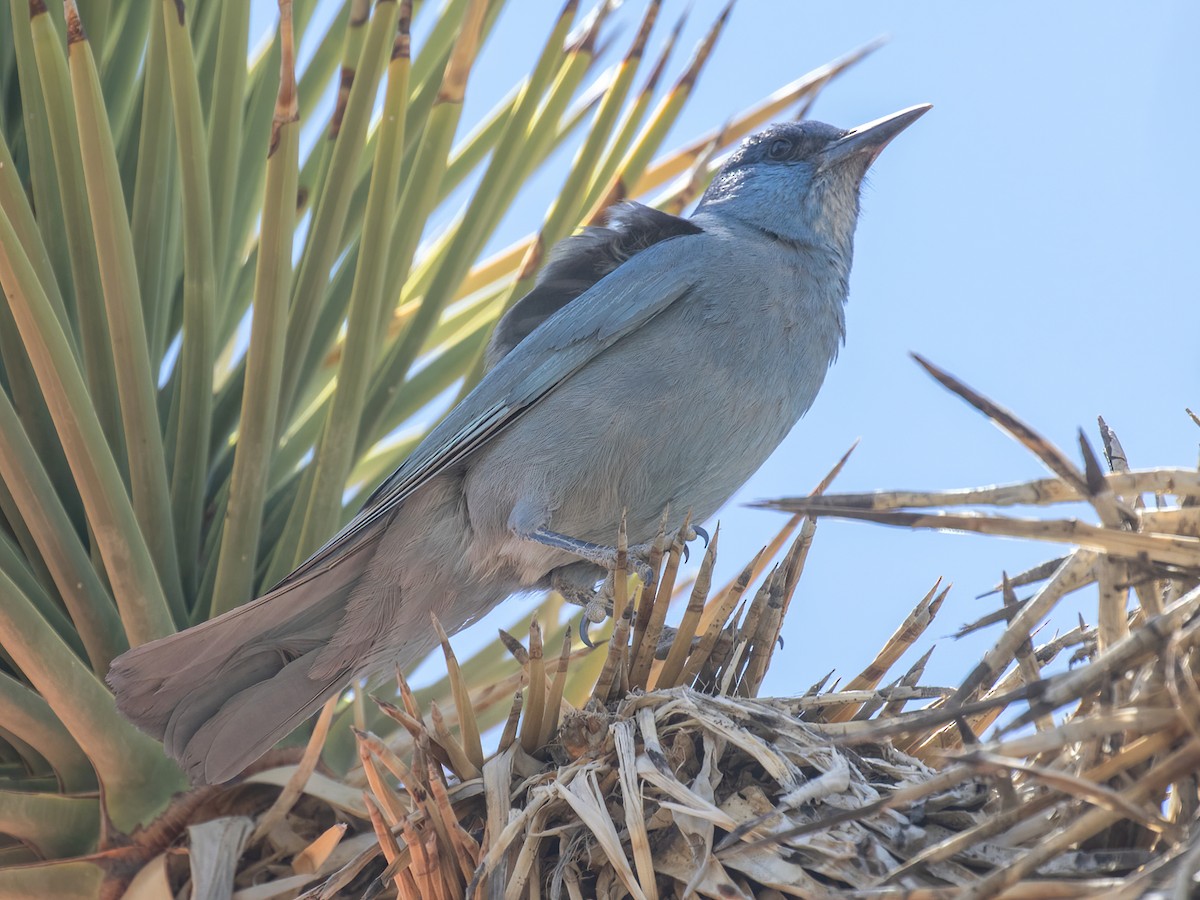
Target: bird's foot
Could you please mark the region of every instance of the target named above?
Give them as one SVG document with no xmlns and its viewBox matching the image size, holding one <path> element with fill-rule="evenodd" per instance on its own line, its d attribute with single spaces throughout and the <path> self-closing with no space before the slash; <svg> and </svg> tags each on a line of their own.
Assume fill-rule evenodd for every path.
<svg viewBox="0 0 1200 900">
<path fill-rule="evenodd" d="M 581 562 L 554 570 L 549 585 L 569 602 L 583 608 L 579 630 L 580 640 L 591 649 L 594 645 L 589 636 L 590 627 L 613 615 L 613 573 L 616 567 L 617 549 L 584 541 L 544 529 L 539 529 L 527 537 L 545 545 L 568 551 L 579 558 Z M 656 540 L 629 547 L 627 551 L 627 568 L 637 574 L 643 584 L 650 584 L 656 575 L 648 561 L 655 549 L 662 546 Z M 676 534 L 682 538 L 684 562 L 689 559 L 688 542 L 701 538 L 706 548 L 711 540 L 707 531 L 698 526 L 689 526 L 686 530 Z M 606 570 L 607 574 L 599 588 L 595 586 L 600 570 Z"/>
<path fill-rule="evenodd" d="M 613 577 L 610 571 L 605 577 L 603 568 L 583 561 L 554 570 L 551 574 L 549 583 L 551 588 L 560 594 L 566 601 L 583 608 L 578 631 L 581 641 L 591 649 L 595 646 L 590 637 L 590 628 L 611 616 L 614 596 Z M 602 579 L 598 588 L 596 583 Z"/>
<path fill-rule="evenodd" d="M 689 543 L 693 541 L 698 537 L 703 540 L 706 549 L 709 545 L 710 537 L 707 531 L 699 526 L 689 525 L 686 529 L 682 529 L 663 538 L 662 548 L 670 547 L 676 538 L 681 538 L 683 546 L 682 556 L 685 563 L 689 561 L 690 557 Z M 651 553 L 658 545 L 656 540 L 633 546 L 629 548 L 629 554 L 640 559 L 648 559 Z"/>
<path fill-rule="evenodd" d="M 595 644 L 590 637 L 590 627 L 600 623 L 613 616 L 613 603 L 615 594 L 613 573 L 609 572 L 599 589 L 595 591 L 590 601 L 584 605 L 580 618 L 579 633 L 581 642 L 590 649 L 594 649 Z"/>
<path fill-rule="evenodd" d="M 580 562 L 553 570 L 550 575 L 549 586 L 571 604 L 584 608 L 591 619 L 596 622 L 600 621 L 611 612 L 611 576 L 606 578 L 604 569 L 585 562 Z M 603 601 L 606 590 L 608 594 L 607 606 Z"/>
</svg>

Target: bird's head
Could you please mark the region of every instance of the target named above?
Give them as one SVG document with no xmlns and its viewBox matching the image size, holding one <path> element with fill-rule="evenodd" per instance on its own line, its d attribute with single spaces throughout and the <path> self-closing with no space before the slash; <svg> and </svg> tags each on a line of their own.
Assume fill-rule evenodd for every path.
<svg viewBox="0 0 1200 900">
<path fill-rule="evenodd" d="M 858 211 L 858 194 L 866 171 L 885 146 L 898 134 L 932 107 L 923 103 L 846 131 L 814 120 L 776 124 L 747 138 L 718 172 L 701 201 L 697 213 L 710 210 L 734 217 L 786 240 L 819 244 L 848 255 Z"/>
</svg>

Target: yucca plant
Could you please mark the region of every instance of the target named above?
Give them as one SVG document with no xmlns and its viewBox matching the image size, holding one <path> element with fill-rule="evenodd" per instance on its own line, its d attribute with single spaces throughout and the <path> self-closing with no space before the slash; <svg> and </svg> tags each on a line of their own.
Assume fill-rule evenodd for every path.
<svg viewBox="0 0 1200 900">
<path fill-rule="evenodd" d="M 115 654 L 230 609 L 280 578 L 342 524 L 376 482 L 414 447 L 432 402 L 474 384 L 490 326 L 530 286 L 550 246 L 624 197 L 640 197 L 677 212 L 702 190 L 720 152 L 764 121 L 797 113 L 870 46 L 808 74 L 684 147 L 665 153 L 661 145 L 713 50 L 728 10 L 671 79 L 674 30 L 643 72 L 660 3 L 650 0 L 625 48 L 614 48 L 608 1 L 583 15 L 574 0 L 546 20 L 527 74 L 480 122 L 461 122 L 462 101 L 503 0 L 447 0 L 415 11 L 431 20 L 423 44 L 411 49 L 409 0 L 346 0 L 324 26 L 315 0 L 280 0 L 277 28 L 261 53 L 247 59 L 251 9 L 243 2 L 214 3 L 5 0 L 0 47 L 0 467 L 0 897 L 116 897 L 133 880 L 144 896 L 159 896 L 178 861 L 168 850 L 191 824 L 193 875 L 235 865 L 241 825 L 200 825 L 232 811 L 253 810 L 250 838 L 268 860 L 286 855 L 298 876 L 329 866 L 342 813 L 370 822 L 357 789 L 337 780 L 360 763 L 361 735 L 392 721 L 359 693 L 326 710 L 306 751 L 282 750 L 240 789 L 192 791 L 159 746 L 118 717 L 102 678 Z M 480 257 L 506 211 L 547 156 L 565 143 L 576 152 L 535 234 L 487 260 Z M 497 682 L 504 650 L 490 647 L 413 700 L 420 705 Z M 327 88 L 337 84 L 335 109 L 311 148 L 300 134 Z M 503 706 L 475 698 L 477 728 L 504 716 Z M 442 225 L 449 196 L 470 183 L 467 201 Z M 563 633 L 557 606 L 542 611 L 552 641 Z M 326 827 L 311 835 L 279 826 L 288 818 Z M 296 50 L 302 40 L 316 50 L 300 70 Z M 582 704 L 584 676 L 566 695 Z"/>
</svg>

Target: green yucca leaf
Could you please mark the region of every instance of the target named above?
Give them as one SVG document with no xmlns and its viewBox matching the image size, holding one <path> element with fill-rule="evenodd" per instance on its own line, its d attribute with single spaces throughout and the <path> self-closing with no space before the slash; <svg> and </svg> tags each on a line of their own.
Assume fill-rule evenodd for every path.
<svg viewBox="0 0 1200 900">
<path fill-rule="evenodd" d="M 97 843 L 100 802 L 98 796 L 71 797 L 52 794 L 0 790 L 0 831 L 25 841 L 44 857 L 57 858 L 81 855 L 93 851 Z"/>
<path fill-rule="evenodd" d="M 506 310 L 516 298 L 528 292 L 533 278 L 547 249 L 567 234 L 583 209 L 585 200 L 581 194 L 611 133 L 637 71 L 649 33 L 657 17 L 661 2 L 654 2 L 649 5 L 629 50 L 619 66 L 611 84 L 605 89 L 603 101 L 597 110 L 589 134 L 577 152 L 562 188 L 552 203 L 538 239 L 519 271 L 504 305 Z"/>
<path fill-rule="evenodd" d="M 254 389 L 244 396 L 229 488 L 238 502 L 226 506 L 221 545 L 211 596 L 211 615 L 217 615 L 245 601 L 253 593 L 254 575 L 270 461 L 275 443 L 279 393 L 284 354 L 288 298 L 290 294 L 292 239 L 295 221 L 300 127 L 295 69 L 295 49 L 290 18 L 285 14 L 281 22 L 281 78 L 267 163 L 262 225 L 249 349 L 246 362 L 246 378 Z"/>
<path fill-rule="evenodd" d="M 33 205 L 38 212 L 36 222 L 51 263 L 49 269 L 41 269 L 40 274 L 48 284 L 55 279 L 47 277 L 51 272 L 58 278 L 58 286 L 46 289 L 51 302 L 64 313 L 71 325 L 67 330 L 73 334 L 75 309 L 73 304 L 69 307 L 61 305 L 61 301 L 73 296 L 70 278 L 70 265 L 59 185 L 54 166 L 48 123 L 41 111 L 42 95 L 32 42 L 30 16 L 46 6 L 35 4 L 32 8 L 10 1 L 11 34 L 17 63 L 23 126 L 21 133 L 25 142 L 24 162 L 28 165 Z"/>
<path fill-rule="evenodd" d="M 613 178 L 603 190 L 597 208 L 603 209 L 630 194 L 629 188 L 640 176 L 678 116 L 729 17 L 732 8 L 732 4 L 726 6 L 695 52 L 686 69 L 663 98 L 629 151 L 621 161 Z"/>
<path fill-rule="evenodd" d="M 213 233 L 215 237 L 214 263 L 219 289 L 216 296 L 222 306 L 229 295 L 225 288 L 229 280 L 230 258 L 233 252 L 231 227 L 241 148 L 243 113 L 242 104 L 229 100 L 244 96 L 247 73 L 246 49 L 249 33 L 250 8 L 248 4 L 226 3 L 221 6 L 212 96 L 210 100 L 207 124 Z"/>
<path fill-rule="evenodd" d="M 112 697 L 102 682 L 86 668 L 54 632 L 12 580 L 0 572 L 0 591 L 6 599 L 0 606 L 0 639 L 21 671 L 50 706 L 93 765 L 106 792 L 105 807 L 115 827 L 128 834 L 161 812 L 171 789 L 179 789 L 186 783 L 180 770 L 164 756 L 158 742 L 138 731 L 117 713 Z"/>
<path fill-rule="evenodd" d="M 402 169 L 408 172 L 402 201 L 396 210 L 395 241 L 387 282 L 403 285 L 430 212 L 493 150 L 521 85 L 487 117 L 484 127 L 465 138 L 447 163 L 447 151 L 461 116 L 461 102 L 450 102 L 457 91 L 429 93 L 434 98 L 432 115 L 416 123 L 411 111 L 423 96 L 418 90 L 409 104 L 408 122 L 425 128 L 415 149 L 409 139 Z M 339 267 L 315 332 L 319 339 L 311 345 L 301 372 L 316 372 L 345 316 L 348 289 L 342 274 L 354 268 L 359 248 L 354 223 L 361 221 L 366 199 L 369 171 L 364 153 L 364 166 L 348 211 L 345 239 L 348 257 Z M 453 54 L 453 68 L 445 75 L 451 82 L 461 78 L 458 72 L 467 71 L 503 4 L 494 2 L 485 9 L 479 33 L 472 27 L 460 30 Z M 579 111 L 557 132 L 550 148 L 539 148 L 539 155 L 530 157 L 538 162 L 569 135 L 583 112 Z M 433 52 L 438 46 L 427 39 L 423 53 Z M 366 150 L 373 151 L 375 136 L 369 137 Z M 418 277 L 417 282 L 423 289 L 427 282 Z M 310 383 L 308 395 L 315 389 Z"/>
<path fill-rule="evenodd" d="M 220 417 L 219 410 L 223 402 L 227 404 L 240 400 L 241 383 L 244 377 L 244 358 L 240 354 L 237 330 L 242 323 L 241 319 L 230 314 L 236 307 L 243 318 L 249 304 L 241 301 L 242 297 L 252 297 L 254 280 L 257 267 L 258 246 L 257 242 L 260 236 L 256 234 L 256 241 L 237 271 L 231 290 L 233 301 L 226 309 L 218 326 L 217 337 L 217 346 L 221 348 L 217 355 L 214 371 L 214 389 L 216 398 L 212 439 L 215 447 L 228 440 L 231 431 L 230 419 Z"/>
<path fill-rule="evenodd" d="M 171 296 L 177 275 L 174 245 L 168 242 L 174 231 L 179 214 L 177 206 L 178 170 L 175 158 L 163 15 L 154 3 L 146 3 L 156 9 L 150 18 L 142 94 L 142 110 L 130 221 L 139 284 L 142 290 L 143 312 L 152 367 L 157 367 L 163 358 L 170 315 L 170 304 L 163 299 Z"/>
<path fill-rule="evenodd" d="M 49 765 L 63 790 L 72 794 L 93 790 L 96 786 L 96 774 L 90 762 L 45 698 L 16 679 L 0 673 L 0 719 L 6 740 L 21 742 Z"/>
<path fill-rule="evenodd" d="M 622 119 L 618 135 L 611 144 L 601 167 L 608 165 L 614 172 L 624 154 L 624 150 L 635 134 L 666 64 L 670 50 L 683 24 L 682 19 L 668 40 L 668 44 L 635 101 Z M 499 253 L 475 266 L 461 282 L 456 298 L 469 295 L 500 280 L 506 279 L 516 271 L 531 242 L 526 241 Z M 432 264 L 416 273 L 405 288 L 405 297 L 422 295 L 427 291 Z M 429 256 L 434 261 L 444 250 L 449 238 L 447 234 L 430 251 Z M 584 211 L 591 208 L 592 200 L 586 198 L 578 208 Z M 578 215 L 570 217 L 578 222 Z"/>
<path fill-rule="evenodd" d="M 345 61 L 344 53 L 340 52 L 344 45 L 344 39 L 351 17 L 348 8 L 350 0 L 344 0 L 341 11 L 335 15 L 327 30 L 322 34 L 316 50 L 298 79 L 299 116 L 301 121 L 307 121 L 312 115 L 317 102 L 325 91 L 340 61 Z M 315 0 L 296 4 L 297 33 L 303 32 L 299 22 L 306 10 L 309 16 L 315 7 Z M 301 180 L 302 189 L 305 183 Z"/>
<path fill-rule="evenodd" d="M 491 308 L 473 314 L 469 322 L 463 324 L 455 336 L 439 343 L 441 347 L 440 352 L 407 382 L 397 404 L 391 412 L 391 417 L 380 426 L 386 433 L 406 421 L 458 381 L 467 365 L 475 358 L 489 335 L 496 318 L 494 309 L 496 298 L 491 297 Z M 352 509 L 355 503 L 365 501 L 367 495 L 376 483 L 398 466 L 415 444 L 415 439 L 410 439 L 367 456 L 351 476 L 351 482 L 362 486 L 348 507 Z"/>
<path fill-rule="evenodd" d="M 6 484 L 0 483 L 0 511 L 8 528 L 2 532 L 4 544 L 4 568 L 14 573 L 13 578 L 28 579 L 22 586 L 42 591 L 52 583 L 52 579 L 31 532 L 23 517 L 15 499 Z"/>
<path fill-rule="evenodd" d="M 48 252 L 20 178 L 14 160 L 4 136 L 0 133 L 0 207 L 6 211 L 24 250 L 34 268 L 39 281 L 44 286 L 49 301 L 65 331 L 71 332 L 71 319 L 65 307 L 58 280 L 54 273 L 52 257 Z"/>
<path fill-rule="evenodd" d="M 177 8 L 177 20 L 186 27 L 189 35 L 189 42 L 194 54 L 194 61 L 191 73 L 197 79 L 200 104 L 202 109 L 210 109 L 214 94 L 219 28 L 222 4 L 206 3 L 191 3 Z"/>
<path fill-rule="evenodd" d="M 328 413 L 312 466 L 313 485 L 299 542 L 302 558 L 340 524 L 342 497 L 357 446 L 357 426 L 379 340 L 379 324 L 382 318 L 386 268 L 376 262 L 386 256 L 391 238 L 393 210 L 399 186 L 409 74 L 409 24 L 412 2 L 404 2 L 400 17 L 401 25 L 387 70 L 387 87 L 362 231 L 361 246 L 352 286 L 345 344 Z"/>
<path fill-rule="evenodd" d="M 496 144 L 503 133 L 506 122 L 524 86 L 524 80 L 509 91 L 475 126 L 456 146 L 446 163 L 444 172 L 438 186 L 436 201 L 440 203 L 474 171 L 494 149 Z"/>
<path fill-rule="evenodd" d="M 450 147 L 461 113 L 466 80 L 479 46 L 483 16 L 487 3 L 471 0 L 467 10 L 469 15 L 450 54 L 442 83 L 431 111 L 398 207 L 395 236 L 390 252 L 387 283 L 400 286 L 406 281 L 424 226 L 435 204 L 437 187 L 442 180 Z M 358 430 L 359 440 L 367 439 L 373 430 L 372 425 L 383 413 L 377 376 L 368 395 Z M 383 379 L 394 378 L 398 364 L 394 362 L 399 352 L 399 345 L 393 343 L 380 367 Z M 403 378 L 392 380 L 393 389 Z"/>
<path fill-rule="evenodd" d="M 112 0 L 82 0 L 78 3 L 80 16 L 86 18 L 92 37 L 98 58 L 106 46 L 112 9 Z"/>
<path fill-rule="evenodd" d="M 397 272 L 413 254 L 421 231 L 420 226 L 433 206 L 433 190 L 439 180 L 448 147 L 460 113 L 465 80 L 478 48 L 486 3 L 481 0 L 472 0 L 447 65 L 442 88 L 408 179 L 408 186 L 402 194 L 396 211 L 395 242 L 389 251 L 380 258 L 393 260 L 386 273 L 385 284 L 396 284 L 403 280 L 403 271 Z M 357 247 L 343 264 L 331 287 L 328 308 L 333 311 L 333 321 L 340 319 L 341 303 L 337 299 L 347 287 L 345 276 L 353 262 L 357 266 Z M 297 539 L 303 526 L 302 506 L 293 510 L 282 546 Z M 268 581 L 273 581 L 306 555 L 298 551 L 291 560 L 278 559 L 268 574 Z M 301 498 L 307 497 L 312 487 L 307 472 L 298 493 Z M 305 453 L 308 442 L 289 442 L 293 448 Z"/>
<path fill-rule="evenodd" d="M 336 256 L 357 169 L 357 155 L 363 146 L 372 105 L 392 43 L 397 15 L 396 0 L 384 0 L 375 6 L 330 158 L 328 176 L 322 185 L 297 275 L 291 306 L 284 377 L 280 398 L 280 408 L 283 414 L 282 426 L 292 410 L 300 380 L 299 363 L 305 356 L 325 293 L 329 270 Z"/>
<path fill-rule="evenodd" d="M 356 155 L 363 145 L 371 106 L 394 36 L 398 15 L 396 0 L 383 0 L 375 7 L 356 73 L 330 159 L 329 174 L 323 186 L 298 272 L 289 322 L 283 381 L 280 394 L 281 426 L 289 419 L 300 382 L 299 363 L 307 353 L 328 279 L 327 273 L 333 261 L 338 239 L 341 234 L 352 190 Z M 266 579 L 272 584 L 306 557 L 324 538 L 318 539 L 309 548 L 298 544 L 304 530 L 316 470 L 310 466 L 305 469 L 298 494 Z"/>
<path fill-rule="evenodd" d="M 577 0 L 568 0 L 544 46 L 532 72 L 506 122 L 504 132 L 466 209 L 456 222 L 448 242 L 436 256 L 437 263 L 429 268 L 433 273 L 416 315 L 381 363 L 365 408 L 360 433 L 371 434 L 386 415 L 397 385 L 401 384 L 424 344 L 430 331 L 481 247 L 488 231 L 489 211 L 493 210 L 496 196 L 518 168 L 522 140 L 548 86 L 561 66 L 564 42 L 577 7 Z"/>
<path fill-rule="evenodd" d="M 75 627 L 53 596 L 54 585 L 45 562 L 41 559 L 36 542 L 27 526 L 19 517 L 20 512 L 6 486 L 0 486 L 0 509 L 4 510 L 5 516 L 12 524 L 15 540 L 6 533 L 0 538 L 0 568 L 26 596 L 46 622 L 77 656 L 85 658 L 86 652 Z"/>
<path fill-rule="evenodd" d="M 444 81 L 446 68 L 454 47 L 463 47 L 465 42 L 473 43 L 477 47 L 486 31 L 487 7 L 491 6 L 497 14 L 504 0 L 480 6 L 469 0 L 445 0 L 435 23 L 413 62 L 410 77 L 413 94 L 409 102 L 405 129 L 410 157 L 407 168 L 411 169 L 411 152 L 424 142 L 426 123 Z M 468 3 L 475 7 L 468 14 Z M 484 21 L 477 18 L 480 13 L 485 15 Z"/>
<path fill-rule="evenodd" d="M 183 619 L 183 595 L 168 493 L 166 467 L 155 396 L 155 384 L 150 363 L 131 237 L 111 137 L 104 114 L 94 60 L 76 10 L 68 4 L 68 53 L 86 185 L 98 255 L 103 293 L 114 357 L 123 361 L 116 371 L 134 509 L 145 541 L 151 550 L 162 588 L 146 596 L 145 605 L 153 604 L 153 597 L 165 595 L 178 622 Z M 80 406 L 88 402 L 86 397 L 79 397 Z M 73 471 L 82 471 L 72 462 Z"/>
<path fill-rule="evenodd" d="M 594 58 L 597 36 L 611 7 L 605 4 L 598 7 L 578 40 L 568 48 L 565 61 L 554 83 L 536 111 L 524 137 L 520 154 L 508 147 L 508 152 L 520 162 L 518 177 L 501 177 L 496 183 L 494 194 L 488 201 L 468 209 L 466 215 L 482 223 L 477 229 L 476 246 L 468 251 L 473 261 L 482 245 L 482 237 L 494 230 L 502 214 L 511 204 L 518 189 L 545 157 L 558 136 L 565 130 L 555 130 L 542 126 L 542 122 L 559 122 Z M 482 372 L 482 340 L 476 344 L 476 363 L 463 382 L 462 394 L 466 393 L 478 378 L 474 371 Z M 502 135 L 496 154 L 505 153 L 504 140 L 517 132 L 510 123 Z M 515 106 L 513 119 L 520 115 L 521 106 Z M 460 271 L 459 284 L 468 269 L 464 266 Z M 434 280 L 428 288 L 431 294 L 438 284 Z M 428 308 L 428 294 L 422 304 L 422 309 Z M 454 246 L 453 242 L 445 249 L 448 256 Z M 412 327 L 420 325 L 419 314 Z"/>
<path fill-rule="evenodd" d="M 10 83 L 5 91 L 0 91 L 0 133 L 11 133 L 20 137 L 20 129 L 17 123 L 20 119 L 19 105 L 19 87 Z M 16 70 L 15 47 L 11 40 L 0 41 L 0 71 L 9 72 Z"/>
<path fill-rule="evenodd" d="M 323 194 L 330 164 L 340 131 L 368 31 L 370 4 L 367 0 L 353 0 L 345 14 L 347 21 L 343 31 L 340 66 L 333 112 L 320 144 L 310 152 L 301 169 L 299 176 L 301 196 L 297 200 L 304 206 L 316 211 L 316 202 Z M 348 153 L 343 149 L 343 160 Z M 349 208 L 345 216 L 349 221 Z"/>
<path fill-rule="evenodd" d="M 379 439 L 410 418 L 441 392 L 448 389 L 461 378 L 464 369 L 481 351 L 499 314 L 499 292 L 486 293 L 479 308 L 464 308 L 457 316 L 445 318 L 443 325 L 434 330 L 430 340 L 436 340 L 438 351 L 423 367 L 404 383 L 404 389 L 398 393 L 386 416 L 377 426 L 377 432 L 371 435 L 372 442 Z"/>
<path fill-rule="evenodd" d="M 28 529 L 36 547 L 30 558 L 44 561 L 50 577 L 74 623 L 95 672 L 102 676 L 113 657 L 127 648 L 117 611 L 60 499 L 50 478 L 7 396 L 0 392 L 0 477 L 14 501 L 20 516 L 8 515 L 9 523 L 19 522 Z"/>
<path fill-rule="evenodd" d="M 32 16 L 29 22 L 58 179 L 61 187 L 68 253 L 70 258 L 78 333 L 89 390 L 118 465 L 125 466 L 125 448 L 121 425 L 116 375 L 99 271 L 96 240 L 93 234 L 80 151 L 80 140 L 73 107 L 67 64 L 59 36 L 50 17 L 43 11 Z"/>
<path fill-rule="evenodd" d="M 531 289 L 549 248 L 565 236 L 576 223 L 586 198 L 583 193 L 620 113 L 640 62 L 644 47 L 662 4 L 660 0 L 649 5 L 630 48 L 618 68 L 612 82 L 603 93 L 603 99 L 594 117 L 591 129 L 577 152 L 562 188 L 551 205 L 540 233 L 530 246 L 515 277 L 503 298 L 501 314 Z M 464 396 L 483 375 L 483 353 L 478 353 L 460 392 Z"/>
<path fill-rule="evenodd" d="M 232 282 L 236 287 L 223 302 L 217 329 L 217 346 L 222 347 L 233 333 L 249 305 L 256 268 L 254 257 L 252 234 L 258 223 L 264 189 L 266 155 L 260 152 L 243 153 L 239 165 L 230 232 L 231 258 L 240 255 L 247 246 L 251 247 L 250 258 L 241 261 L 235 278 L 221 281 L 225 286 Z M 262 148 L 268 146 L 279 85 L 281 51 L 279 35 L 277 30 L 272 40 L 250 65 L 247 78 L 242 143 L 243 148 Z M 319 97 L 336 62 L 336 52 L 331 63 L 325 48 L 335 33 L 340 37 L 332 43 L 338 47 L 345 17 L 339 15 L 322 40 L 317 54 L 300 80 L 299 93 L 300 114 L 302 122 Z M 293 25 L 297 43 L 302 41 L 318 0 L 296 0 L 293 4 Z M 215 437 L 220 440 L 230 432 L 216 429 Z"/>
<path fill-rule="evenodd" d="M 277 98 L 281 60 L 280 42 L 277 34 L 263 53 L 252 63 L 248 74 L 242 138 L 242 148 L 263 148 L 269 144 L 274 109 Z M 244 153 L 239 163 L 229 237 L 232 256 L 240 256 L 248 245 L 253 246 L 263 194 L 267 160 L 264 153 Z M 249 304 L 256 265 L 254 259 L 241 259 L 237 277 L 229 280 L 238 287 L 223 300 L 217 330 L 217 346 L 223 346 L 240 322 Z"/>
<path fill-rule="evenodd" d="M 21 422 L 51 480 L 60 487 L 60 492 L 73 522 L 82 522 L 81 508 L 77 494 L 72 487 L 69 467 L 53 429 L 52 421 L 33 369 L 8 305 L 0 303 L 0 357 L 11 394 Z M 55 309 L 64 330 L 69 327 L 57 283 L 50 269 L 50 261 L 6 143 L 0 134 L 0 208 L 8 213 L 24 250 L 34 268 L 40 283 L 47 286 L 48 300 Z"/>
<path fill-rule="evenodd" d="M 649 74 L 634 100 L 622 116 L 605 154 L 591 175 L 581 210 L 588 211 L 594 208 L 620 166 L 642 123 L 686 22 L 686 12 L 678 21 L 670 33 Z"/>
<path fill-rule="evenodd" d="M 455 312 L 443 317 L 430 336 L 429 342 L 438 348 L 416 374 L 405 383 L 389 413 L 373 435 L 359 435 L 358 446 L 364 452 L 389 432 L 408 420 L 422 408 L 460 380 L 465 364 L 479 353 L 498 315 L 498 302 L 501 291 L 497 288 L 457 306 Z M 278 457 L 278 469 L 286 472 L 297 466 L 306 448 L 316 437 L 315 419 L 319 421 L 328 400 L 328 381 L 320 382 L 315 400 L 300 416 L 294 430 L 288 434 Z M 356 468 L 350 477 L 350 483 L 364 486 L 346 506 L 348 512 L 366 496 L 361 491 L 369 489 L 368 482 L 376 482 L 399 465 L 408 453 L 398 444 L 394 444 L 379 453 L 369 452 L 365 458 L 366 468 Z M 415 304 L 406 304 L 395 316 L 396 328 L 402 329 L 415 311 Z M 343 351 L 340 346 L 333 352 L 337 359 Z M 411 445 L 406 441 L 401 444 L 411 450 Z"/>
<path fill-rule="evenodd" d="M 440 204 L 467 179 L 474 170 L 493 150 L 503 131 L 505 122 L 524 84 L 522 80 L 492 111 L 483 123 L 455 146 L 438 189 L 436 202 Z M 540 141 L 536 154 L 527 150 L 529 155 L 528 166 L 531 171 L 544 163 L 546 158 L 574 133 L 589 113 L 601 102 L 606 86 L 602 79 L 568 110 L 549 141 Z"/>
<path fill-rule="evenodd" d="M 336 103 L 327 133 L 318 152 L 311 153 L 300 175 L 305 200 L 323 189 L 333 148 L 348 99 L 356 63 L 365 39 L 366 4 L 361 13 L 356 7 L 351 10 L 351 22 L 346 31 L 346 38 Z M 353 246 L 337 265 L 337 269 L 327 288 L 314 331 L 299 370 L 303 373 L 312 372 L 313 359 L 321 357 L 343 322 L 350 299 L 351 275 L 357 268 L 357 243 L 351 238 Z M 355 233 L 364 214 L 366 189 L 370 173 L 369 161 L 375 158 L 375 134 L 370 134 L 361 155 L 366 177 L 360 177 L 347 209 L 341 240 L 348 234 Z M 305 394 L 299 405 L 304 406 L 311 390 L 311 378 L 302 378 Z"/>
<path fill-rule="evenodd" d="M 57 900 L 93 900 L 100 895 L 106 872 L 96 863 L 84 860 L 73 860 L 45 865 L 18 866 L 0 869 L 0 893 L 13 900 L 40 900 L 51 896 Z"/>
<path fill-rule="evenodd" d="M 171 633 L 175 628 L 152 558 L 79 370 L 74 363 L 70 345 L 5 214 L 0 209 L 0 272 L 14 317 L 47 401 L 100 550 L 130 642 L 139 643 Z"/>
<path fill-rule="evenodd" d="M 172 0 L 162 2 L 177 151 L 180 161 L 184 259 L 182 338 L 172 400 L 174 458 L 171 474 L 171 495 L 180 572 L 186 594 L 194 595 L 207 470 L 207 457 L 211 419 L 213 336 L 217 284 L 214 260 L 213 225 L 207 149 L 197 72 L 183 7 Z"/>
<path fill-rule="evenodd" d="M 87 206 L 78 206 L 79 200 L 65 195 L 74 190 L 81 193 L 82 179 L 78 157 L 78 139 L 71 110 L 69 77 L 60 34 L 43 6 L 36 3 L 30 6 L 30 17 L 21 23 L 21 35 L 17 42 L 22 46 L 32 46 L 32 55 L 36 68 L 36 77 L 29 78 L 32 84 L 41 88 L 41 106 L 45 113 L 53 165 L 59 172 L 59 186 L 67 188 L 64 192 L 63 201 L 68 218 Z M 74 236 L 68 230 L 68 238 Z"/>
<path fill-rule="evenodd" d="M 109 37 L 102 55 L 101 78 L 106 107 L 109 111 L 111 124 L 116 146 L 125 148 L 126 159 L 122 159 L 123 170 L 127 165 L 136 165 L 136 159 L 130 151 L 136 149 L 136 144 L 128 138 L 144 111 L 139 112 L 137 104 L 141 54 L 128 52 L 131 46 L 144 47 L 152 20 L 157 14 L 153 2 L 120 3 L 114 11 Z M 84 22 L 91 21 L 84 11 Z"/>
<path fill-rule="evenodd" d="M 559 131 L 555 128 L 545 127 L 541 123 L 558 123 L 563 117 L 569 104 L 595 59 L 598 36 L 613 6 L 605 2 L 594 10 L 590 21 L 584 24 L 582 34 L 567 47 L 565 57 L 553 82 L 526 124 L 523 145 L 526 152 L 515 154 L 515 170 L 520 176 L 500 183 L 506 189 L 500 192 L 492 202 L 488 218 L 490 232 L 508 207 L 518 188 L 542 159 Z M 520 103 L 514 111 L 513 120 L 521 116 L 523 111 Z M 501 138 L 501 148 L 504 142 L 511 132 L 507 131 Z"/>
</svg>

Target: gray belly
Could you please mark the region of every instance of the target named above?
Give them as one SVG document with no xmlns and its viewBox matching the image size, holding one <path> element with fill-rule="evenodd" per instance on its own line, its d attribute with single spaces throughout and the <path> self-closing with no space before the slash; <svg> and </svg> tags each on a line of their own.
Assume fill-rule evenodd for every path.
<svg viewBox="0 0 1200 900">
<path fill-rule="evenodd" d="M 517 517 L 527 522 L 545 515 L 544 528 L 611 547 L 624 509 L 631 544 L 649 540 L 655 535 L 664 506 L 670 505 L 672 526 L 677 526 L 690 508 L 694 522 L 705 521 L 759 468 L 814 399 L 836 349 L 839 331 L 834 320 L 817 327 L 818 319 L 779 303 L 723 304 L 718 312 L 693 298 L 685 298 L 643 329 L 612 346 L 534 406 L 469 463 L 465 487 L 471 526 L 481 534 L 508 532 Z"/>
</svg>

